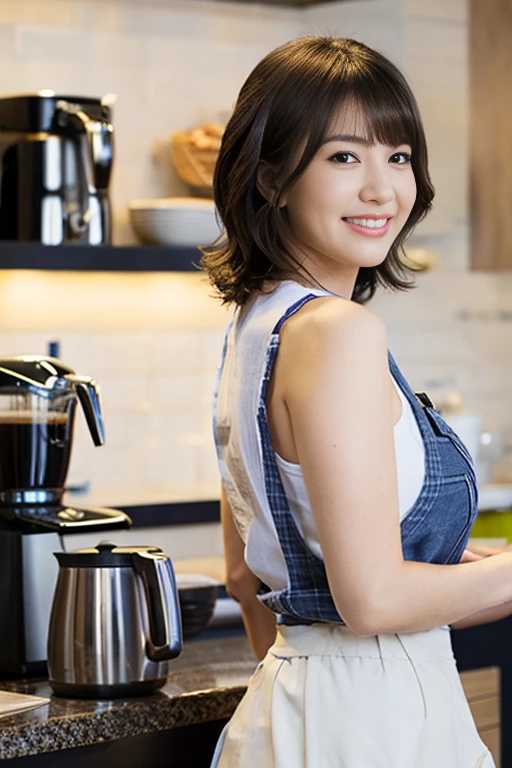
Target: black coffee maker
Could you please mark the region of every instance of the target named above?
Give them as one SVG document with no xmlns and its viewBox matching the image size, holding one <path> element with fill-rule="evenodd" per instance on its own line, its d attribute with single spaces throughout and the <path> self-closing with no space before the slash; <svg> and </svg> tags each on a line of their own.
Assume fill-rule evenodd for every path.
<svg viewBox="0 0 512 768">
<path fill-rule="evenodd" d="M 56 560 L 53 553 L 76 548 L 72 539 L 73 534 L 94 531 L 101 538 L 103 531 L 129 527 L 131 521 L 123 511 L 109 509 L 80 509 L 66 505 L 62 496 L 70 458 L 76 405 L 80 401 L 94 444 L 100 446 L 105 441 L 99 388 L 92 379 L 75 374 L 73 370 L 54 358 L 34 356 L 0 359 L 0 583 L 3 587 L 0 591 L 0 672 L 10 675 L 40 674 L 45 670 L 48 624 L 57 574 Z"/>
<path fill-rule="evenodd" d="M 111 122 L 111 108 L 100 99 L 74 96 L 58 96 L 49 90 L 33 95 L 23 95 L 0 98 L 0 240 L 25 241 L 36 241 L 46 245 L 73 244 L 103 245 L 111 243 L 111 216 L 108 189 L 113 157 L 113 128 Z"/>
</svg>

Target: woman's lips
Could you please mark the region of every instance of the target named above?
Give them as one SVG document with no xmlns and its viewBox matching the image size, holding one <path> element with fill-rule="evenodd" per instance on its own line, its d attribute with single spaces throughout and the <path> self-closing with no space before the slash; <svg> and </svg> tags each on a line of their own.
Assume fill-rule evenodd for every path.
<svg viewBox="0 0 512 768">
<path fill-rule="evenodd" d="M 361 225 L 356 224 L 349 222 L 344 219 L 341 220 L 351 229 L 357 233 L 361 234 L 368 237 L 381 237 L 387 234 L 389 230 L 392 218 L 393 217 L 389 218 L 384 226 L 376 228 L 372 228 Z"/>
</svg>

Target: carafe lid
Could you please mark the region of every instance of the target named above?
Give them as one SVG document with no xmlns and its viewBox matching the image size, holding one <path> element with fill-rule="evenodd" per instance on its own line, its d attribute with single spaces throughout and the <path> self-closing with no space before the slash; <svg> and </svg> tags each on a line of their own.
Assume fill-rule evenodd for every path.
<svg viewBox="0 0 512 768">
<path fill-rule="evenodd" d="M 78 105 L 95 120 L 110 120 L 110 106 L 101 98 L 66 95 L 58 95 L 51 91 L 43 91 L 36 93 L 5 96 L 0 98 L 0 130 L 7 131 L 47 132 L 52 134 L 59 127 L 55 125 L 55 116 L 58 111 L 58 103 L 62 101 Z"/>
<path fill-rule="evenodd" d="M 107 541 L 101 541 L 96 547 L 83 549 L 72 552 L 58 552 L 54 553 L 60 565 L 71 568 L 106 568 L 133 567 L 133 561 L 132 556 L 137 553 L 160 554 L 165 557 L 161 549 L 155 546 L 134 546 L 118 547 L 115 543 Z"/>
<path fill-rule="evenodd" d="M 65 377 L 74 373 L 73 369 L 54 358 L 34 355 L 28 355 L 4 358 L 0 359 L 0 388 L 16 386 L 31 390 L 35 389 L 39 390 L 43 389 L 50 391 L 56 389 L 61 390 L 71 388 L 73 384 Z"/>
</svg>

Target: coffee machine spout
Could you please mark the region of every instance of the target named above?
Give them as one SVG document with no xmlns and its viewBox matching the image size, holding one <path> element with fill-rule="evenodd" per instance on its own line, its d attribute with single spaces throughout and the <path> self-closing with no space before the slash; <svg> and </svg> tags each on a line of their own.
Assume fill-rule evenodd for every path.
<svg viewBox="0 0 512 768">
<path fill-rule="evenodd" d="M 95 446 L 102 446 L 105 442 L 105 435 L 99 386 L 92 378 L 73 374 L 69 374 L 64 377 L 71 383 L 74 384 L 78 398 L 80 402 Z"/>
</svg>

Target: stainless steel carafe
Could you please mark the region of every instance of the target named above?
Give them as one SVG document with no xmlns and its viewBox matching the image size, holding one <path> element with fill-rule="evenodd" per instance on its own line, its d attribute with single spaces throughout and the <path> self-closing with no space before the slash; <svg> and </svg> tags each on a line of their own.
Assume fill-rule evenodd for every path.
<svg viewBox="0 0 512 768">
<path fill-rule="evenodd" d="M 171 559 L 156 547 L 119 547 L 109 542 L 102 542 L 94 548 L 55 554 L 60 567 L 50 619 L 48 639 L 48 663 L 49 681 L 55 693 L 62 696 L 106 698 L 150 693 L 163 685 L 168 674 L 169 660 L 178 656 L 182 648 L 181 620 L 178 596 Z"/>
</svg>

